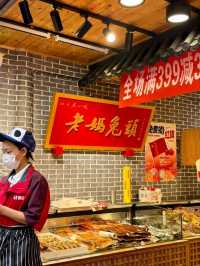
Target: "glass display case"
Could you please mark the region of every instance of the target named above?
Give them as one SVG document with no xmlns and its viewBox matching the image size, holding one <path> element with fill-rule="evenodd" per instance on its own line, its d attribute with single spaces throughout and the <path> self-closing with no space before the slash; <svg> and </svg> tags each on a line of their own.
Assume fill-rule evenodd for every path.
<svg viewBox="0 0 200 266">
<path fill-rule="evenodd" d="M 168 213 L 169 212 L 164 210 L 163 209 L 162 214 L 155 214 L 148 215 L 138 216 L 134 218 L 134 224 L 141 225 L 146 225 L 148 228 L 148 230 L 151 235 L 151 241 L 155 243 L 157 242 L 170 241 L 175 240 L 182 239 L 182 215 L 179 213 L 173 213 L 173 215 Z"/>
<path fill-rule="evenodd" d="M 73 210 L 61 212 L 57 211 L 49 214 L 48 222 L 43 231 L 44 232 L 38 234 L 41 248 L 43 261 L 45 261 L 77 256 L 93 254 L 93 253 L 105 250 L 110 250 L 118 248 L 124 242 L 128 243 L 132 242 L 133 230 L 137 228 L 130 225 L 133 219 L 133 210 L 134 206 L 132 205 L 113 205 L 103 209 L 93 210 L 89 209 L 85 210 Z M 145 227 L 144 232 L 149 236 L 148 232 Z M 143 233 L 142 229 L 137 233 L 141 234 Z"/>
<path fill-rule="evenodd" d="M 180 206 L 172 210 L 167 210 L 167 214 L 170 216 L 171 214 L 172 216 L 175 214 L 181 214 L 182 216 L 182 230 L 183 236 L 184 238 L 194 236 L 199 236 L 200 234 L 200 206 L 184 207 L 180 207 Z"/>
<path fill-rule="evenodd" d="M 178 224 L 178 220 L 174 221 L 174 225 L 172 224 L 171 224 L 170 220 L 176 219 L 175 217 L 180 214 L 182 221 L 181 223 L 182 227 L 182 237 L 185 238 L 195 236 L 199 236 L 200 234 L 200 201 L 198 200 L 189 200 L 191 201 L 163 202 L 160 204 L 148 204 L 140 203 L 136 204 L 135 209 L 136 217 L 141 217 L 141 224 L 144 219 L 148 220 L 146 221 L 149 226 L 150 229 L 151 227 L 151 220 L 150 216 L 154 213 L 155 214 L 161 215 L 164 210 L 164 217 L 163 214 L 161 219 L 160 217 L 160 221 L 165 220 L 169 220 L 170 226 L 174 233 L 174 238 L 176 239 L 180 234 L 176 235 L 176 225 Z M 157 219 L 158 218 L 153 219 L 153 224 Z M 144 218 L 149 215 L 149 219 Z M 162 227 L 162 224 L 158 227 Z M 136 223 L 137 221 L 139 219 L 136 219 Z"/>
<path fill-rule="evenodd" d="M 86 255 L 90 256 L 92 254 L 104 251 L 112 251 L 130 247 L 135 248 L 165 241 L 171 241 L 181 239 L 182 235 L 182 214 L 178 213 L 169 214 L 161 208 L 152 207 L 152 210 L 138 210 L 135 204 L 130 205 L 110 205 L 108 208 L 94 211 L 88 210 L 57 212 L 49 214 L 48 222 L 43 232 L 38 234 L 42 253 L 42 258 L 44 262 L 59 259 Z"/>
</svg>

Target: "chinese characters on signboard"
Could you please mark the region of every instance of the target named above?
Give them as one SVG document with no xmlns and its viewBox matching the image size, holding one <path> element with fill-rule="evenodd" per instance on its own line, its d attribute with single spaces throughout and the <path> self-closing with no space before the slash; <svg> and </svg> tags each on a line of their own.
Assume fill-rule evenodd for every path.
<svg viewBox="0 0 200 266">
<path fill-rule="evenodd" d="M 176 157 L 176 125 L 167 123 L 156 123 L 152 122 L 149 131 L 146 141 L 145 146 L 145 182 L 157 182 L 164 181 L 162 182 L 174 181 L 176 177 L 177 172 Z"/>
<path fill-rule="evenodd" d="M 149 107 L 132 107 L 121 109 L 118 108 L 118 103 L 111 101 L 91 98 L 57 93 L 55 97 L 49 124 L 45 147 L 48 148 L 53 148 L 60 145 L 66 149 L 91 149 L 114 150 L 123 150 L 127 148 L 139 150 L 143 148 L 144 141 L 151 119 L 153 112 L 153 108 Z"/>
<path fill-rule="evenodd" d="M 119 128 L 120 124 L 120 117 L 118 116 L 114 116 L 110 121 L 108 130 L 106 130 L 105 122 L 106 118 L 104 117 L 94 117 L 91 122 L 90 124 L 86 124 L 85 127 L 92 131 L 94 131 L 100 133 L 105 133 L 106 137 L 110 135 L 117 137 L 122 136 L 122 134 L 127 135 L 129 139 L 129 137 L 135 137 L 139 121 L 139 119 L 131 120 L 127 120 L 127 123 L 125 124 L 124 131 L 123 130 Z M 67 130 L 67 134 L 74 130 L 74 131 L 78 131 L 80 125 L 78 124 L 84 123 L 84 115 L 79 114 L 81 113 L 76 113 L 74 116 L 74 120 L 64 124 L 70 128 Z"/>
<path fill-rule="evenodd" d="M 155 64 L 150 66 L 146 66 L 141 70 L 134 70 L 129 73 L 124 73 L 121 78 L 120 91 L 120 98 L 119 103 L 120 107 L 126 107 L 134 104 L 138 104 L 152 101 L 158 99 L 170 97 L 187 93 L 195 91 L 200 91 L 199 80 L 200 82 L 200 48 L 196 51 L 191 51 L 183 53 L 181 56 L 172 56 L 168 58 L 167 62 L 161 61 Z"/>
</svg>

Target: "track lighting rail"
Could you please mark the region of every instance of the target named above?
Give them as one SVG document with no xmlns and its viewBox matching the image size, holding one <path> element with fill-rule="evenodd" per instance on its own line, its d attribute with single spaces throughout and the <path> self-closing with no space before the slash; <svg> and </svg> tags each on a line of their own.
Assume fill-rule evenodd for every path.
<svg viewBox="0 0 200 266">
<path fill-rule="evenodd" d="M 26 25 L 23 23 L 12 20 L 6 18 L 0 17 L 0 26 L 1 26 L 17 30 L 22 32 L 26 32 L 35 35 L 40 36 L 46 38 L 55 38 L 55 40 L 62 41 L 71 44 L 86 48 L 91 49 L 98 51 L 104 51 L 106 54 L 110 51 L 117 53 L 118 53 L 122 50 L 120 49 L 114 48 L 92 42 L 85 40 L 81 40 L 75 37 L 60 33 L 56 32 L 36 26 L 30 25 Z"/>
<path fill-rule="evenodd" d="M 101 21 L 106 24 L 111 24 L 124 28 L 129 31 L 134 31 L 142 33 L 148 36 L 155 37 L 156 35 L 157 34 L 153 32 L 142 28 L 119 21 L 99 14 L 94 13 L 90 11 L 78 8 L 74 6 L 69 5 L 69 4 L 62 3 L 58 1 L 53 1 L 57 8 L 69 10 L 73 12 L 78 13 L 82 15 L 86 15 L 93 18 Z M 42 2 L 52 5 L 52 0 L 39 0 Z"/>
</svg>

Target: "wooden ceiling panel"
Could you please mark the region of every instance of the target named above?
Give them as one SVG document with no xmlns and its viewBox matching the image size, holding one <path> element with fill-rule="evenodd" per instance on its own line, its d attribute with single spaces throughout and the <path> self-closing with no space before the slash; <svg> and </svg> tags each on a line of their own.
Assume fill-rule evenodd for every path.
<svg viewBox="0 0 200 266">
<path fill-rule="evenodd" d="M 30 35 L 27 33 L 17 32 L 13 30 L 2 28 L 0 26 L 0 46 L 14 48 L 27 51 L 34 52 L 39 54 L 53 56 L 63 58 L 69 61 L 79 62 L 82 64 L 87 64 L 94 60 L 99 59 L 102 55 L 101 53 L 97 52 L 87 49 L 71 45 L 66 43 L 56 42 L 52 39 L 48 40 L 40 37 Z"/>
<path fill-rule="evenodd" d="M 165 9 L 168 3 L 164 0 L 146 0 L 144 4 L 135 8 L 125 8 L 120 5 L 118 0 L 65 0 L 59 0 L 60 2 L 72 5 L 105 16 L 158 33 L 167 30 L 171 25 L 166 22 L 165 13 Z M 62 57 L 69 60 L 77 61 L 85 64 L 103 57 L 102 53 L 96 52 L 91 50 L 70 45 L 56 42 L 53 38 L 46 40 L 40 37 L 31 36 L 31 35 L 4 28 L 0 28 L 1 32 L 0 33 L 0 44 L 20 48 L 27 49 L 31 51 Z M 123 47 L 125 36 L 125 29 L 112 25 L 109 27 L 117 34 L 117 39 L 115 43 L 111 44 L 107 43 L 103 35 L 102 31 L 105 26 L 102 22 L 93 18 L 89 18 L 93 26 L 85 36 L 83 39 L 107 46 L 119 48 Z M 29 5 L 34 22 L 33 25 L 49 30 L 54 31 L 49 12 L 52 10 L 52 6 L 38 0 L 29 0 Z M 82 24 L 84 20 L 79 14 L 67 10 L 61 9 L 60 14 L 64 29 L 62 33 L 67 35 L 74 36 L 76 31 Z M 17 21 L 22 22 L 22 19 L 18 5 L 19 0 L 16 0 L 14 4 L 3 14 L 3 17 Z M 138 43 L 149 37 L 136 31 L 134 34 L 134 42 Z M 200 8 L 200 0 L 190 0 L 189 2 L 195 6 Z"/>
</svg>

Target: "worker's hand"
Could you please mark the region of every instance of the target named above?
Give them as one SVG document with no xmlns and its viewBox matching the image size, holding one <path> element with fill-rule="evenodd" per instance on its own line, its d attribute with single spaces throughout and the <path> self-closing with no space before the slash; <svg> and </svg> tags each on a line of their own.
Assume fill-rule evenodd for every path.
<svg viewBox="0 0 200 266">
<path fill-rule="evenodd" d="M 3 213 L 4 207 L 1 203 L 0 205 L 0 215 L 4 214 Z"/>
<path fill-rule="evenodd" d="M 0 204 L 0 215 L 6 216 L 7 217 L 21 224 L 26 224 L 26 220 L 23 212 L 16 210 L 13 209 L 6 206 Z"/>
</svg>

